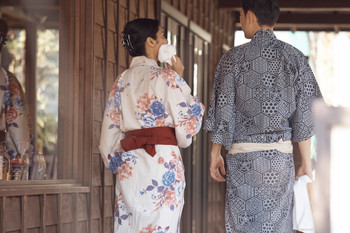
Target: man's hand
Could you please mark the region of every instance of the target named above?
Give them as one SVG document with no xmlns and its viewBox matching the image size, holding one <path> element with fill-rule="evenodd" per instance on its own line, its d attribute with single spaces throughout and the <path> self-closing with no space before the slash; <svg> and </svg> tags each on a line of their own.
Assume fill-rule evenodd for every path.
<svg viewBox="0 0 350 233">
<path fill-rule="evenodd" d="M 212 143 L 211 155 L 210 170 L 210 174 L 213 179 L 219 182 L 224 182 L 226 181 L 224 177 L 222 175 L 226 175 L 226 174 L 223 157 L 222 157 L 220 152 L 221 150 L 222 145 L 220 144 L 218 144 Z M 219 171 L 220 168 L 220 172 Z"/>
<path fill-rule="evenodd" d="M 226 173 L 224 165 L 224 161 L 221 155 L 211 159 L 210 166 L 210 174 L 212 178 L 218 182 L 224 182 L 226 181 L 224 177 L 222 175 L 226 175 Z M 220 172 L 219 171 L 220 168 Z M 219 173 L 221 172 L 221 174 Z"/>
<path fill-rule="evenodd" d="M 310 153 L 311 145 L 311 138 L 307 139 L 308 140 L 293 143 L 293 152 L 295 155 L 295 157 L 300 159 L 301 164 L 297 171 L 295 175 L 295 180 L 304 175 L 310 176 L 309 177 L 312 181 L 313 179 L 312 170 L 311 157 Z"/>
<path fill-rule="evenodd" d="M 313 179 L 312 169 L 311 166 L 306 167 L 302 166 L 300 166 L 297 171 L 295 178 L 296 181 L 299 177 L 300 177 L 304 175 L 307 175 L 312 181 Z"/>
</svg>

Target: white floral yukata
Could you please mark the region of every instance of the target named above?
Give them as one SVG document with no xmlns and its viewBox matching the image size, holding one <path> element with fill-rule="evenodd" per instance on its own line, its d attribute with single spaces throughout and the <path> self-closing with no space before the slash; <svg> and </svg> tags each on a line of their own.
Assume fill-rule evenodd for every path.
<svg viewBox="0 0 350 233">
<path fill-rule="evenodd" d="M 0 136 L 0 152 L 5 151 L 5 148 L 7 153 L 4 157 L 8 156 L 9 163 L 19 154 L 24 151 L 28 152 L 30 160 L 35 153 L 32 139 L 31 128 L 29 124 L 30 120 L 28 118 L 29 114 L 26 110 L 24 102 L 24 94 L 20 83 L 14 75 L 0 66 L 0 101 L 1 105 L 0 112 L 0 132 L 4 132 L 4 135 Z M 5 179 L 3 176 L 1 179 Z"/>
<path fill-rule="evenodd" d="M 192 141 L 192 137 L 200 130 L 204 107 L 196 97 L 190 95 L 191 90 L 183 79 L 175 72 L 169 69 L 160 68 L 155 61 L 142 56 L 133 58 L 130 68 L 120 75 L 113 86 L 106 106 L 101 135 L 100 149 L 104 163 L 112 172 L 117 174 L 116 179 L 116 190 L 114 220 L 114 232 L 133 233 L 154 233 L 158 232 L 177 233 L 180 229 L 179 224 L 184 203 L 184 190 L 185 186 L 184 169 L 179 147 L 188 147 Z M 137 149 L 126 152 L 121 148 L 120 142 L 125 136 L 125 132 L 137 129 L 159 127 L 174 127 L 178 146 L 168 145 L 156 145 L 156 154 L 153 158 L 143 149 Z"/>
</svg>

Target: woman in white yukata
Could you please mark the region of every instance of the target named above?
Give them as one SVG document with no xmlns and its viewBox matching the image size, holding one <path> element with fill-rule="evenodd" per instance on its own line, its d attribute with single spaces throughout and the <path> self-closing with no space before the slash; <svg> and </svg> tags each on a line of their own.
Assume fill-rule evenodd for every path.
<svg viewBox="0 0 350 233">
<path fill-rule="evenodd" d="M 180 229 L 179 224 L 184 203 L 184 190 L 185 186 L 184 169 L 179 147 L 185 148 L 191 144 L 193 136 L 200 130 L 204 107 L 196 97 L 191 96 L 191 91 L 189 87 L 181 76 L 184 69 L 182 62 L 178 57 L 172 60 L 173 65 L 163 69 L 157 65 L 159 47 L 167 42 L 157 20 L 149 19 L 136 19 L 126 24 L 123 33 L 123 44 L 133 58 L 130 67 L 118 77 L 111 90 L 104 115 L 100 144 L 100 149 L 104 163 L 116 174 L 116 190 L 114 220 L 114 232 L 136 233 L 177 233 Z"/>
</svg>

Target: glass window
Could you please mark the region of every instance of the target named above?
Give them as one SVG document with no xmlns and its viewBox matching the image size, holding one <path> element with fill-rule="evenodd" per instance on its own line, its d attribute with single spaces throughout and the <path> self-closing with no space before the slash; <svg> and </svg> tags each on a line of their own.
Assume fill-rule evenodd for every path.
<svg viewBox="0 0 350 233">
<path fill-rule="evenodd" d="M 12 73 L 18 80 L 24 92 L 23 98 L 28 115 L 27 121 L 30 126 L 32 142 L 35 152 L 29 163 L 29 174 L 18 179 L 40 180 L 61 179 L 71 179 L 76 178 L 72 168 L 76 166 L 76 162 L 73 158 L 73 140 L 67 141 L 65 135 L 73 133 L 74 103 L 71 93 L 73 83 L 74 85 L 72 64 L 74 51 L 68 52 L 70 46 L 74 46 L 75 40 L 71 29 L 72 25 L 63 25 L 76 23 L 66 19 L 67 15 L 62 11 L 62 7 L 72 6 L 75 4 L 67 3 L 59 5 L 59 1 L 52 1 L 42 6 L 35 7 L 25 2 L 15 3 L 7 2 L 4 6 L 0 4 L 0 18 L 7 22 L 9 29 L 8 40 L 1 52 L 0 63 L 2 67 Z M 11 162 L 16 157 L 7 152 L 10 166 L 7 177 L 1 176 L 0 180 L 9 180 L 14 179 L 11 173 Z M 19 152 L 20 156 L 16 163 L 25 168 L 25 161 L 22 154 L 27 152 L 15 146 Z M 60 59 L 61 54 L 65 54 L 65 60 Z M 24 142 L 19 142 L 15 145 L 24 145 Z M 66 104 L 61 104 L 63 99 Z M 70 148 L 68 149 L 57 149 L 59 148 Z M 2 169 L 3 174 L 6 169 Z M 64 42 L 60 41 L 65 38 Z M 58 129 L 60 124 L 60 132 Z"/>
</svg>

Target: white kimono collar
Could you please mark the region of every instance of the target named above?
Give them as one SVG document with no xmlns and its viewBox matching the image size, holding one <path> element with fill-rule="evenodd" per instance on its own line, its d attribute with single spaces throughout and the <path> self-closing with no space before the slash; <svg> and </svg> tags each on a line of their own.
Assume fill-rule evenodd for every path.
<svg viewBox="0 0 350 233">
<path fill-rule="evenodd" d="M 155 60 L 147 58 L 148 57 L 142 56 L 138 56 L 133 58 L 131 64 L 130 63 L 130 68 L 132 68 L 138 66 L 158 66 L 157 62 Z"/>
</svg>

